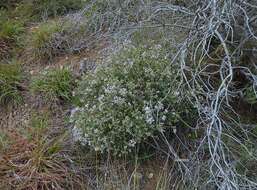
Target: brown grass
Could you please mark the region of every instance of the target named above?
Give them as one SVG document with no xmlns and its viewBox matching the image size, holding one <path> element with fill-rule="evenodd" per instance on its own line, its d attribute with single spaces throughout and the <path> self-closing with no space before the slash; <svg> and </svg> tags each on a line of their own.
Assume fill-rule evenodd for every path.
<svg viewBox="0 0 257 190">
<path fill-rule="evenodd" d="M 0 189 L 7 190 L 11 189 L 24 190 L 49 190 L 53 189 L 57 190 L 66 189 L 77 189 L 81 184 L 81 177 L 76 174 L 72 169 L 70 160 L 69 160 L 67 152 L 61 144 L 65 141 L 65 137 L 63 134 L 58 137 L 48 139 L 45 132 L 41 131 L 30 133 L 29 137 L 27 137 L 13 130 L 7 132 L 8 139 L 10 139 L 10 144 L 7 149 L 2 151 L 0 158 Z"/>
<path fill-rule="evenodd" d="M 3 59 L 9 56 L 7 55 L 10 53 L 11 49 L 7 42 L 5 40 L 1 39 L 0 40 L 0 59 Z"/>
</svg>

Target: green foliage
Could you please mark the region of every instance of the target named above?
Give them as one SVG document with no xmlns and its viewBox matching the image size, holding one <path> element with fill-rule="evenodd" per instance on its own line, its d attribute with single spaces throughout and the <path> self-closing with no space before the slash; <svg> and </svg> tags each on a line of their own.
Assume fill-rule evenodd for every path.
<svg viewBox="0 0 257 190">
<path fill-rule="evenodd" d="M 71 93 L 73 86 L 73 81 L 71 71 L 66 68 L 62 69 L 58 69 L 46 70 L 41 73 L 37 76 L 36 76 L 32 79 L 31 88 L 32 92 L 40 94 L 43 98 L 45 102 L 56 102 L 59 100 L 66 101 L 70 101 L 72 97 Z"/>
<path fill-rule="evenodd" d="M 6 58 L 10 57 L 11 53 L 16 49 L 14 48 L 21 47 L 21 37 L 24 32 L 24 29 L 23 22 L 14 19 L 10 19 L 8 14 L 6 10 L 0 10 L 0 59 Z"/>
<path fill-rule="evenodd" d="M 24 0 L 1 0 L 0 3 L 0 8 L 5 8 L 5 9 L 9 8 L 14 7 L 19 3 L 23 1 Z"/>
<path fill-rule="evenodd" d="M 71 117 L 71 121 L 75 123 L 74 134 L 78 136 L 82 134 L 82 139 L 78 137 L 78 139 L 91 146 L 98 151 L 105 151 L 107 150 L 119 155 L 130 152 L 136 144 L 139 144 L 148 138 L 153 137 L 159 132 L 164 130 L 179 123 L 182 126 L 187 123 L 182 119 L 188 114 L 191 109 L 185 98 L 189 94 L 180 89 L 179 84 L 181 79 L 178 73 L 178 69 L 175 65 L 171 65 L 164 50 L 159 45 L 152 48 L 132 48 L 125 50 L 117 56 L 114 57 L 108 67 L 101 67 L 97 69 L 95 73 L 86 75 L 79 84 L 76 94 L 81 99 L 81 105 L 77 110 L 76 114 Z"/>
<path fill-rule="evenodd" d="M 61 31 L 62 30 L 62 26 L 59 24 L 61 23 L 55 22 L 54 21 L 52 22 L 45 23 L 41 25 L 34 31 L 33 31 L 30 45 L 33 50 L 34 55 L 36 58 L 45 59 L 51 59 L 55 56 L 56 56 L 58 52 L 55 49 L 55 48 L 52 43 L 53 43 L 55 34 Z"/>
<path fill-rule="evenodd" d="M 114 2 L 112 0 L 110 1 L 102 0 L 98 0 L 94 2 L 90 8 L 88 12 L 87 10 L 85 17 L 86 16 L 89 18 L 97 14 L 101 14 L 102 13 L 107 9 L 108 5 L 112 4 L 113 5 L 115 6 Z M 89 4 L 90 2 L 90 0 L 86 0 L 86 4 Z"/>
<path fill-rule="evenodd" d="M 4 150 L 8 147 L 9 141 L 9 140 L 6 134 L 4 133 L 6 132 L 0 131 L 0 152 Z"/>
<path fill-rule="evenodd" d="M 11 18 L 8 11 L 4 10 L 0 10 L 0 38 L 8 40 L 17 40 L 19 35 L 23 33 L 24 31 L 23 22 L 18 20 L 12 19 Z"/>
<path fill-rule="evenodd" d="M 31 122 L 30 124 L 32 128 L 37 129 L 35 130 L 39 130 L 47 128 L 48 124 L 48 118 L 46 114 L 41 115 L 37 114 L 33 114 L 35 115 L 32 115 Z"/>
<path fill-rule="evenodd" d="M 83 41 L 85 36 L 87 35 L 87 27 L 85 23 L 77 23 L 75 26 L 73 21 L 69 19 L 61 19 L 61 20 L 49 22 L 43 24 L 36 28 L 32 34 L 30 46 L 33 52 L 35 59 L 39 58 L 44 61 L 50 60 L 51 61 L 54 57 L 62 55 L 76 52 L 76 49 L 79 49 L 81 41 Z"/>
<path fill-rule="evenodd" d="M 83 0 L 44 0 L 32 0 L 32 4 L 35 5 L 37 5 L 35 10 L 35 13 L 40 13 L 41 15 L 52 16 L 61 15 L 67 13 L 71 11 L 77 10 L 83 7 Z"/>
<path fill-rule="evenodd" d="M 30 22 L 31 21 L 35 20 L 48 19 L 48 17 L 54 17 L 59 15 L 63 15 L 68 13 L 82 8 L 84 3 L 83 4 L 83 0 L 23 0 L 22 2 L 16 5 L 15 15 L 25 18 L 29 18 Z"/>
<path fill-rule="evenodd" d="M 234 144 L 231 144 L 231 148 L 234 152 L 233 153 L 237 156 L 236 169 L 241 175 L 247 175 L 250 179 L 255 180 L 257 180 L 256 175 L 252 175 L 257 173 L 256 160 L 257 153 L 256 140 L 256 135 L 254 135 L 250 134 L 250 138 L 246 139 L 243 140 L 245 140 L 243 144 L 238 143 L 234 142 Z M 255 129 L 256 131 L 256 126 Z"/>
<path fill-rule="evenodd" d="M 22 78 L 22 73 L 21 68 L 19 64 L 15 63 L 6 64 L 0 63 L 0 103 L 1 105 L 9 103 L 19 103 L 22 101 L 22 97 L 18 88 L 21 82 Z"/>
<path fill-rule="evenodd" d="M 39 112 L 41 113 L 36 112 L 32 112 L 32 113 L 28 122 L 26 126 L 19 128 L 15 131 L 17 133 L 25 138 L 30 141 L 31 140 L 38 140 L 42 138 L 44 138 L 44 136 L 49 130 L 50 129 L 48 113 L 46 112 Z"/>
<path fill-rule="evenodd" d="M 250 104 L 256 104 L 257 102 L 257 93 L 253 86 L 249 86 L 244 92 L 244 98 L 246 101 L 247 102 Z"/>
<path fill-rule="evenodd" d="M 6 10 L 2 9 L 0 9 L 0 23 L 2 23 L 8 19 L 8 12 Z"/>
<path fill-rule="evenodd" d="M 9 41 L 17 41 L 19 36 L 24 32 L 24 29 L 22 23 L 18 22 L 19 21 L 9 20 L 2 21 L 4 20 L 0 21 L 0 38 L 5 39 Z"/>
</svg>

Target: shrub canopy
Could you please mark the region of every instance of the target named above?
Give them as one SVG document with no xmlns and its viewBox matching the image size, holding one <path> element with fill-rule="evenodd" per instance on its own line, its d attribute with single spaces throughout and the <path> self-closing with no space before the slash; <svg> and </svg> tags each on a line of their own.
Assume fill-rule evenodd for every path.
<svg viewBox="0 0 257 190">
<path fill-rule="evenodd" d="M 167 128 L 175 125 L 182 120 L 181 114 L 188 111 L 185 104 L 185 98 L 188 93 L 180 91 L 179 87 L 181 78 L 179 76 L 175 65 L 170 65 L 164 50 L 159 46 L 152 48 L 132 48 L 121 53 L 113 58 L 109 66 L 98 68 L 95 73 L 84 76 L 83 80 L 81 81 L 77 90 L 77 94 L 81 99 L 81 104 L 76 115 L 72 118 L 75 123 L 75 129 L 82 130 L 84 135 L 84 142 L 94 147 L 94 149 L 103 151 L 110 150 L 117 154 L 126 153 L 132 150 L 135 145 L 145 140 L 149 137 L 154 137 L 158 131 L 163 131 Z"/>
</svg>

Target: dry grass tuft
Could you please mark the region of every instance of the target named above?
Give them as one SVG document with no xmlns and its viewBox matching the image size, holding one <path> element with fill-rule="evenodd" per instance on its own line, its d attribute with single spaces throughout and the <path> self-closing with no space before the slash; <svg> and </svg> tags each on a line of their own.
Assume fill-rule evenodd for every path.
<svg viewBox="0 0 257 190">
<path fill-rule="evenodd" d="M 64 132 L 55 137 L 48 138 L 52 135 L 46 125 L 48 123 L 43 119 L 35 119 L 31 123 L 34 125 L 21 133 L 15 130 L 6 131 L 6 135 L 9 140 L 9 146 L 1 149 L 0 164 L 0 189 L 34 190 L 37 189 L 49 190 L 53 189 L 57 190 L 66 189 L 77 189 L 81 184 L 81 177 L 76 174 L 72 167 L 72 162 L 69 158 L 68 154 L 68 150 L 64 148 L 63 142 L 65 142 L 66 136 Z"/>
</svg>

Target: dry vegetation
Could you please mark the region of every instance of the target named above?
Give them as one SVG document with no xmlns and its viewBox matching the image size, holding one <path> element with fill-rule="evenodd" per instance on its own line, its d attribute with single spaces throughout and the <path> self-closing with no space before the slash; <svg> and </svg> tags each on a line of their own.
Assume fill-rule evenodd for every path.
<svg viewBox="0 0 257 190">
<path fill-rule="evenodd" d="M 96 0 L 92 1 L 86 0 L 2 0 L 0 4 L 0 170 L 0 189 L 7 190 L 68 190 L 72 189 L 107 190 L 167 190 L 174 189 L 189 190 L 193 189 L 246 190 L 257 189 L 257 62 L 257 3 L 253 0 L 201 0 L 197 1 L 187 0 L 158 1 L 154 0 Z"/>
</svg>

